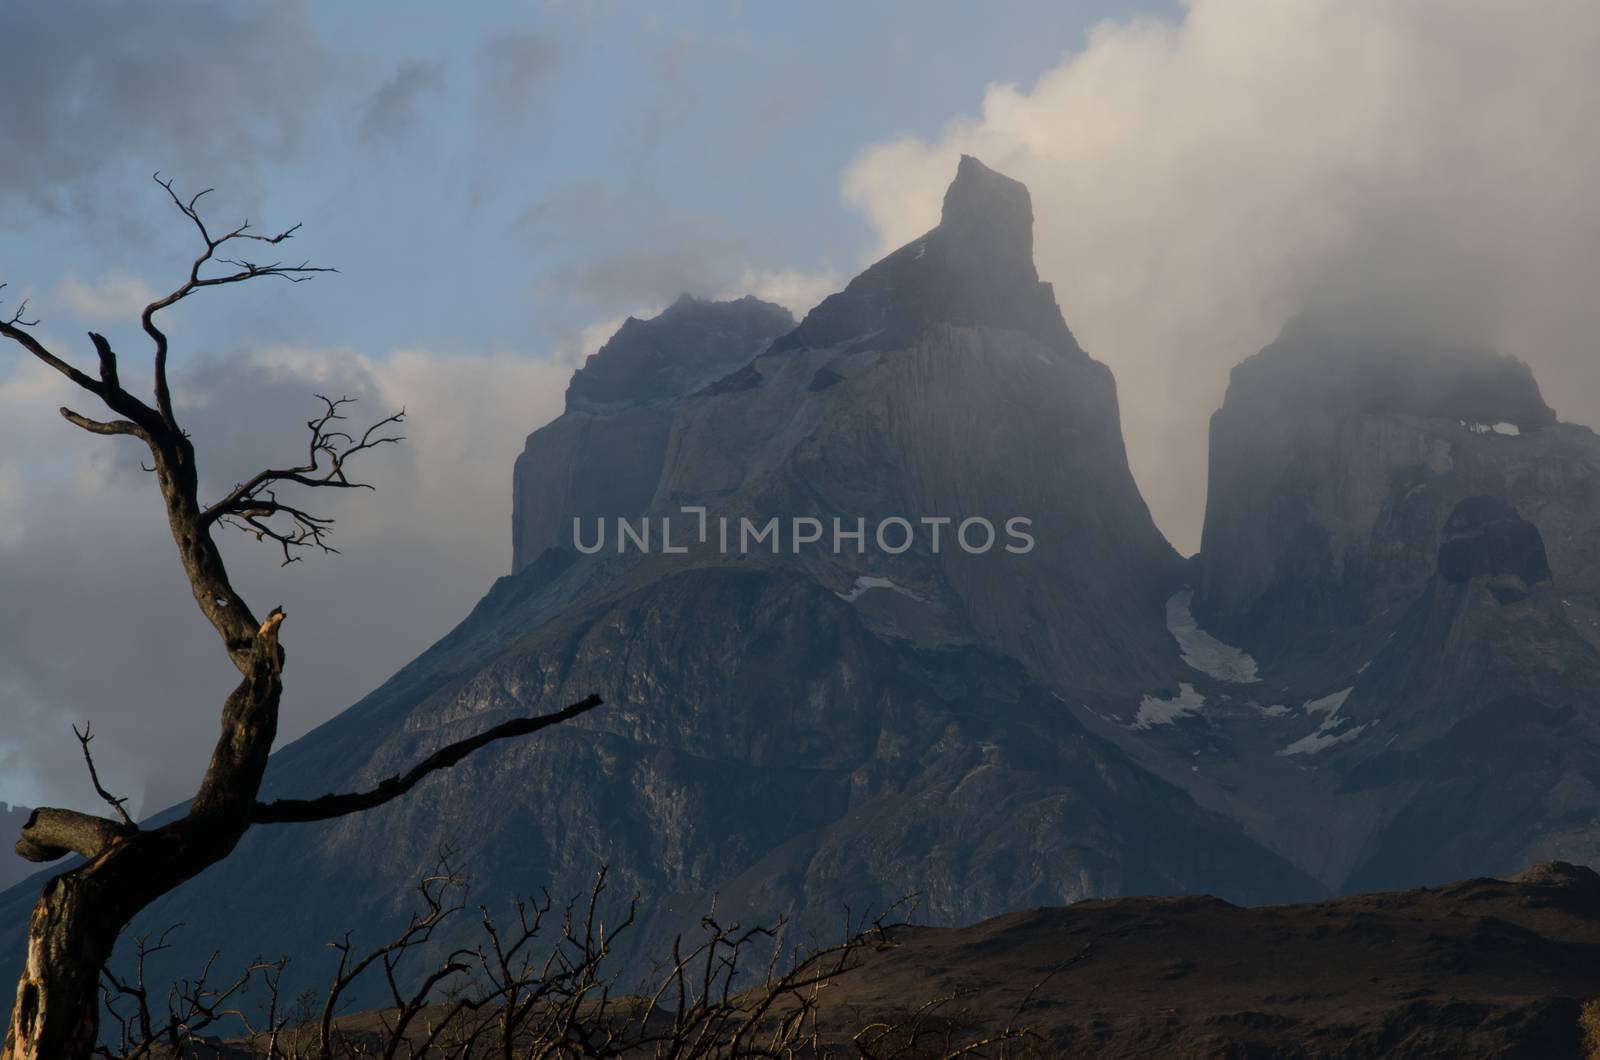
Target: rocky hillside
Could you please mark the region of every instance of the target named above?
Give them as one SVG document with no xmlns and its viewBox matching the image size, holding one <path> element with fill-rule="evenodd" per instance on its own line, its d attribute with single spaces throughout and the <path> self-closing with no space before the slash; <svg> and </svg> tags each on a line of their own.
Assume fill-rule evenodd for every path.
<svg viewBox="0 0 1600 1060">
<path fill-rule="evenodd" d="M 1107 899 L 1016 912 L 961 928 L 898 927 L 883 948 L 867 948 L 817 996 L 822 1057 L 854 1057 L 864 1029 L 917 1022 L 922 1050 L 896 1051 L 908 1035 L 866 1031 L 875 1056 L 940 1056 L 972 1043 L 1012 1034 L 1012 1040 L 969 1055 L 1022 1057 L 1321 1058 L 1507 1058 L 1575 1060 L 1585 1055 L 1584 1010 L 1600 993 L 1600 971 L 1588 954 L 1600 941 L 1600 878 L 1591 870 L 1556 861 L 1504 878 L 1477 878 L 1422 890 L 1370 894 L 1314 904 L 1243 908 L 1206 896 Z M 395 1015 L 381 1010 L 350 1014 L 337 1021 L 337 1032 L 383 1045 Z M 216 1054 L 248 1060 L 268 1051 L 241 1039 Z M 430 1027 L 449 1018 L 442 1004 L 427 1014 Z"/>
<path fill-rule="evenodd" d="M 1600 941 L 1600 876 L 1587 869 L 1554 862 L 1503 879 L 1479 878 L 1423 890 L 1363 895 L 1312 905 L 1241 909 L 1209 897 L 1116 899 L 1015 913 L 966 928 L 920 930 L 830 987 L 829 1003 L 835 1014 L 904 1012 L 916 999 L 955 995 L 960 1031 L 971 1038 L 1015 1020 L 1041 1035 L 1044 1056 L 1144 1057 L 1427 1058 L 1492 1057 L 1556 1060 L 1583 1056 L 1579 1009 L 1600 994 L 1600 971 L 1587 955 Z"/>
</svg>

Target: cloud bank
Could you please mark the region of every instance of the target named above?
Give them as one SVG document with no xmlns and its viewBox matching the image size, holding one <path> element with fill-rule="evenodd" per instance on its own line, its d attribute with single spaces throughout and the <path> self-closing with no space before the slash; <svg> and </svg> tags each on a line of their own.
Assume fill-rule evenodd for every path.
<svg viewBox="0 0 1600 1060">
<path fill-rule="evenodd" d="M 1197 549 L 1204 501 L 1207 422 L 1223 395 L 1230 367 L 1271 340 L 1286 317 L 1302 309 L 1398 314 L 1411 326 L 1473 339 L 1527 359 L 1562 418 L 1600 425 L 1600 301 L 1592 297 L 1600 262 L 1600 141 L 1593 124 L 1600 109 L 1600 14 L 1583 0 L 1553 0 L 1523 5 L 1426 0 L 1401 5 L 1380 0 L 1191 0 L 1180 18 L 1101 23 L 1083 48 L 1029 86 L 991 85 L 978 115 L 954 120 L 936 138 L 900 138 L 866 150 L 845 177 L 845 195 L 869 216 L 886 251 L 932 227 L 959 153 L 970 153 L 1027 183 L 1034 198 L 1038 263 L 1081 342 L 1117 374 L 1131 462 L 1157 520 L 1182 550 Z"/>
<path fill-rule="evenodd" d="M 97 217 L 122 200 L 131 176 L 163 168 L 206 174 L 207 179 L 253 198 L 260 163 L 299 150 L 333 99 L 345 88 L 349 62 L 338 62 L 316 33 L 305 0 L 212 4 L 194 0 L 139 6 L 108 0 L 60 0 L 47 4 L 8 5 L 3 19 L 7 47 L 0 78 L 0 218 L 25 218 L 35 212 L 58 216 L 69 211 Z"/>
</svg>

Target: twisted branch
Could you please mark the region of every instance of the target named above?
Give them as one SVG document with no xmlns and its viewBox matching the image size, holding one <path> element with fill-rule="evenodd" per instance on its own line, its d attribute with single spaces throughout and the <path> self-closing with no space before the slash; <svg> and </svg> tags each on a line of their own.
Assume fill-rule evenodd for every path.
<svg viewBox="0 0 1600 1060">
<path fill-rule="evenodd" d="M 125 810 L 126 797 L 114 797 L 102 785 L 88 744 L 93 738 L 91 724 L 87 721 L 81 733 L 74 724 L 73 731 L 78 740 L 96 793 L 111 806 L 128 828 L 136 828 L 136 824 Z"/>
<path fill-rule="evenodd" d="M 302 823 L 329 819 L 374 808 L 407 792 L 430 773 L 452 766 L 474 751 L 495 741 L 529 734 L 569 720 L 600 706 L 604 702 L 599 695 L 592 695 L 551 714 L 512 720 L 438 750 L 403 775 L 391 776 L 369 791 L 343 794 L 330 794 L 309 800 L 288 799 L 256 804 L 251 817 L 252 824 L 285 823 Z"/>
</svg>

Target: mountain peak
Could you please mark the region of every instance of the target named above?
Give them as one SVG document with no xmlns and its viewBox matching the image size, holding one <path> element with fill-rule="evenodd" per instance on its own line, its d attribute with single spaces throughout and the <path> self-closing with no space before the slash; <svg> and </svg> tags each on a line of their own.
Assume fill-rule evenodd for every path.
<svg viewBox="0 0 1600 1060">
<path fill-rule="evenodd" d="M 967 241 L 978 239 L 990 254 L 997 250 L 1020 255 L 1032 270 L 1032 233 L 1033 219 L 1030 194 L 1023 183 L 989 168 L 973 156 L 962 154 L 955 178 L 946 191 L 941 212 L 940 230 Z"/>
<path fill-rule="evenodd" d="M 1515 358 L 1467 341 L 1445 338 L 1388 321 L 1310 310 L 1289 320 L 1273 344 L 1233 368 L 1225 404 L 1312 408 L 1338 415 L 1414 416 L 1472 424 L 1512 423 L 1522 431 L 1534 431 L 1554 423 L 1557 416 L 1543 398 L 1529 365 Z"/>
<path fill-rule="evenodd" d="M 886 348 L 913 341 L 927 326 L 938 323 L 1009 329 L 1026 333 L 1057 352 L 1084 356 L 1061 316 L 1049 284 L 1040 281 L 1033 260 L 1031 197 L 1024 184 L 989 168 L 972 156 L 962 156 L 955 177 L 944 196 L 940 225 L 885 257 L 817 306 L 795 330 L 773 344 L 773 351 L 821 347 L 867 340 Z"/>
<path fill-rule="evenodd" d="M 597 411 L 675 399 L 743 365 L 773 337 L 794 327 L 793 317 L 785 308 L 748 296 L 732 301 L 711 301 L 684 294 L 655 317 L 641 320 L 630 316 L 613 336 L 575 372 L 566 395 L 568 410 Z"/>
</svg>

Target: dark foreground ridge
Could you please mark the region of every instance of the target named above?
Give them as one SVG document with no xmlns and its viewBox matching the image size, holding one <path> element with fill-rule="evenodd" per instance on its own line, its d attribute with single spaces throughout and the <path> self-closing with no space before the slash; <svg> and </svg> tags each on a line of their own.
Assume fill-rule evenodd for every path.
<svg viewBox="0 0 1600 1060">
<path fill-rule="evenodd" d="M 1600 995 L 1600 874 L 1568 863 L 1550 861 L 1505 879 L 1481 878 L 1420 890 L 1365 894 L 1312 904 L 1243 908 L 1209 896 L 1105 899 L 1008 914 L 964 928 L 899 927 L 884 948 L 864 947 L 816 993 L 820 1052 L 804 1049 L 795 1056 L 853 1057 L 871 1027 L 919 1025 L 923 1036 L 910 1051 L 866 1054 L 915 1058 L 953 1055 L 1029 1060 L 1036 1058 L 1428 1058 L 1486 1057 L 1549 1060 L 1585 1056 L 1584 1005 Z M 382 1049 L 395 1013 L 373 1010 L 338 1019 L 338 1034 Z M 238 1039 L 214 1055 L 242 1060 L 263 1054 Z M 445 1007 L 424 1011 L 422 1024 L 444 1019 Z"/>
<path fill-rule="evenodd" d="M 1600 876 L 1589 869 L 1552 861 L 1506 879 L 1480 878 L 1422 890 L 1358 895 L 1317 904 L 1240 908 L 1210 897 L 1109 899 L 1009 914 L 964 929 L 918 929 L 834 985 L 829 1012 L 890 1012 L 918 999 L 959 993 L 974 1031 L 1003 1024 L 1038 985 L 1020 1020 L 1045 1038 L 1044 1055 L 1074 1057 L 1502 1057 L 1553 1058 L 1582 1056 L 1579 1014 L 1584 1001 L 1600 996 Z"/>
</svg>

